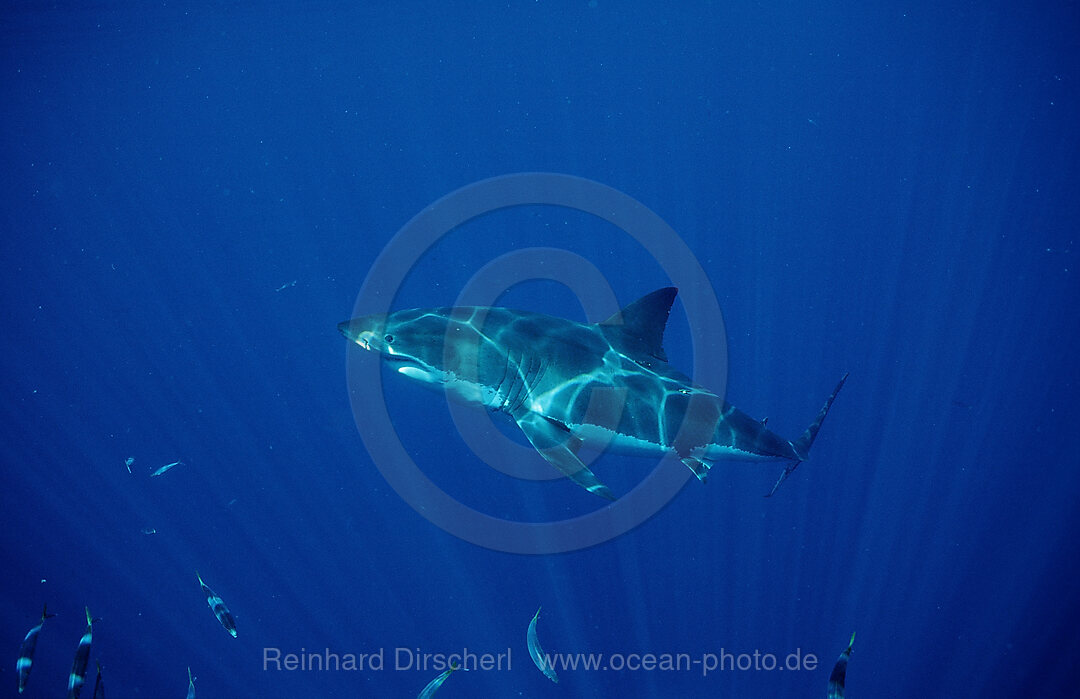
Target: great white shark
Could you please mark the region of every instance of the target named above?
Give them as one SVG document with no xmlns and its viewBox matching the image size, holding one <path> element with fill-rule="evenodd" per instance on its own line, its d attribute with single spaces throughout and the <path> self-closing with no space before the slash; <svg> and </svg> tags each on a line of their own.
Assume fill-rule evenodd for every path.
<svg viewBox="0 0 1080 699">
<path fill-rule="evenodd" d="M 402 310 L 386 314 L 362 316 L 338 324 L 339 331 L 362 349 L 377 352 L 401 375 L 444 389 L 450 397 L 510 415 L 539 454 L 558 470 L 589 492 L 614 501 L 614 495 L 576 455 L 584 443 L 619 453 L 660 456 L 673 454 L 703 482 L 715 461 L 788 461 L 768 497 L 807 456 L 831 405 L 847 376 L 842 378 L 815 419 L 797 440 L 787 440 L 766 428 L 766 421 L 752 418 L 668 364 L 661 342 L 677 289 L 664 288 L 644 296 L 601 323 L 587 324 L 542 314 L 499 307 L 450 307 Z"/>
</svg>

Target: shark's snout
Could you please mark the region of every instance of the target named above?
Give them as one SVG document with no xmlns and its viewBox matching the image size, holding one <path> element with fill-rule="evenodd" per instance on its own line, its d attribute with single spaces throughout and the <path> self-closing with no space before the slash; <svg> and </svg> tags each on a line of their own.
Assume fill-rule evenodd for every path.
<svg viewBox="0 0 1080 699">
<path fill-rule="evenodd" d="M 364 316 L 339 323 L 337 327 L 340 332 L 351 341 L 367 350 L 379 351 L 383 350 L 383 342 L 385 323 L 384 317 L 378 316 Z"/>
<path fill-rule="evenodd" d="M 351 326 L 352 321 L 345 321 L 338 323 L 337 330 L 350 340 L 355 340 L 355 335 L 353 330 Z"/>
</svg>

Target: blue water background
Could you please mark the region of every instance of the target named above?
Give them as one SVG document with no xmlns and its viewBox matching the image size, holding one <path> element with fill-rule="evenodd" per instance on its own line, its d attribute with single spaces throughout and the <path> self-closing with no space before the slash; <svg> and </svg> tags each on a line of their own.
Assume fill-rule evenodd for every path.
<svg viewBox="0 0 1080 699">
<path fill-rule="evenodd" d="M 431 652 L 513 652 L 510 671 L 454 674 L 438 696 L 822 697 L 833 660 L 857 630 L 848 696 L 1066 696 L 1079 680 L 1077 400 L 1078 10 L 1068 3 L 694 3 L 676 10 L 602 0 L 597 3 L 473 3 L 465 10 L 404 1 L 343 9 L 336 4 L 7 4 L 0 14 L 0 178 L 0 350 L 3 591 L 0 696 L 14 695 L 17 645 L 45 602 L 59 614 L 45 625 L 26 697 L 62 696 L 87 604 L 96 617 L 93 649 L 112 697 L 182 697 L 190 665 L 200 697 L 414 696 L 438 671 L 264 672 L 264 648 L 362 654 L 401 647 Z M 780 465 L 719 465 L 706 485 L 691 481 L 667 508 L 627 535 L 582 552 L 525 557 L 476 548 L 430 524 L 391 490 L 367 454 L 354 424 L 345 377 L 346 342 L 337 334 L 376 255 L 409 218 L 448 192 L 481 179 L 519 171 L 556 171 L 594 179 L 642 201 L 677 230 L 702 263 L 722 304 L 728 336 L 728 399 L 792 439 L 806 426 L 842 372 L 852 372 L 809 461 L 769 500 Z M 535 244 L 569 249 L 592 261 L 624 303 L 670 282 L 653 258 L 617 230 L 566 209 L 536 207 L 491 215 L 457 229 L 420 262 L 401 290 L 398 307 L 450 304 L 473 273 L 500 253 Z M 603 504 L 567 481 L 523 483 L 489 470 L 468 451 L 439 396 L 388 375 L 387 398 L 401 439 L 430 477 L 491 514 L 569 516 Z M 557 688 L 532 667 L 525 652 L 525 626 L 541 603 L 540 638 L 551 652 L 816 654 L 816 671 L 564 672 Z M 506 293 L 506 303 L 584 320 L 581 304 L 554 283 L 531 282 Z M 652 460 L 604 456 L 594 470 L 622 494 L 653 468 Z M 195 582 L 196 568 L 236 613 L 238 640 L 218 628 Z M 692 366 L 686 316 L 677 304 L 667 342 L 673 363 Z M 150 470 L 179 459 L 185 464 L 151 480 Z"/>
</svg>

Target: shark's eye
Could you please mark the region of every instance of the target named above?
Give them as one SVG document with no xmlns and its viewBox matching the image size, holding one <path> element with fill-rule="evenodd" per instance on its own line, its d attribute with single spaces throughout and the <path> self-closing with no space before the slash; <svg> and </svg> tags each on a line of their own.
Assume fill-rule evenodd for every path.
<svg viewBox="0 0 1080 699">
<path fill-rule="evenodd" d="M 389 345 L 393 343 L 394 339 L 393 335 L 389 334 L 388 334 L 384 336 L 384 342 Z"/>
</svg>

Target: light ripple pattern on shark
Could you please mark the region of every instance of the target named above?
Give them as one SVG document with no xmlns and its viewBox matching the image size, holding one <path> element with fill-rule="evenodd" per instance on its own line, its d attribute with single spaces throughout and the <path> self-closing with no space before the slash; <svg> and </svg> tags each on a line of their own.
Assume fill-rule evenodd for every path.
<svg viewBox="0 0 1080 699">
<path fill-rule="evenodd" d="M 661 342 L 677 289 L 665 288 L 648 294 L 601 323 L 585 324 L 553 316 L 498 307 L 450 307 L 403 310 L 384 315 L 363 316 L 338 324 L 339 331 L 361 348 L 377 352 L 402 375 L 445 390 L 453 398 L 512 416 L 535 449 L 555 468 L 587 490 L 612 501 L 615 496 L 576 455 L 583 443 L 616 453 L 656 456 L 674 454 L 703 482 L 716 460 L 789 461 L 769 495 L 804 461 L 835 396 L 847 378 L 845 374 L 811 426 L 795 441 L 786 440 L 710 391 L 699 386 L 668 363 Z"/>
</svg>

